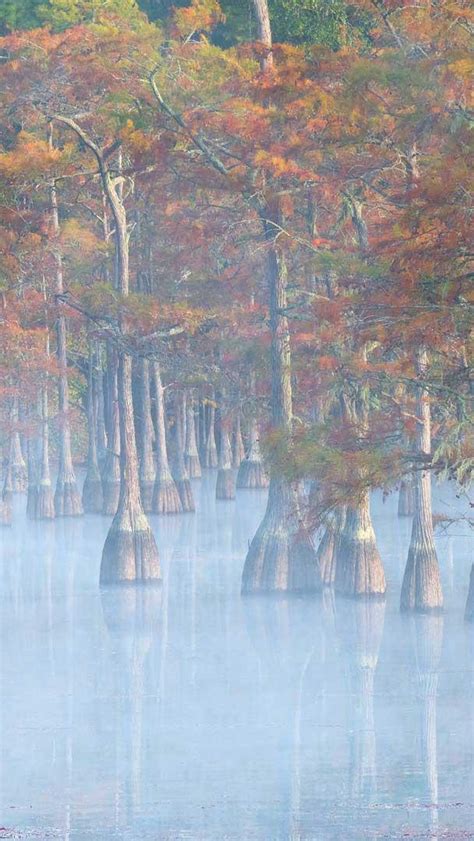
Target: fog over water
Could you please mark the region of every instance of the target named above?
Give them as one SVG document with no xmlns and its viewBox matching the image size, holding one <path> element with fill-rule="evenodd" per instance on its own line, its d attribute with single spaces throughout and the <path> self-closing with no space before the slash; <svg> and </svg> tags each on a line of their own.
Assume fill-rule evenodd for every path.
<svg viewBox="0 0 474 841">
<path fill-rule="evenodd" d="M 215 472 L 209 472 L 195 486 L 198 513 L 173 517 L 150 517 L 161 553 L 163 587 L 98 590 L 99 564 L 110 519 L 94 516 L 43 524 L 26 521 L 24 496 L 15 499 L 14 526 L 0 533 L 1 627 L 1 725 L 0 838 L 57 838 L 69 841 L 168 841 L 181 838 L 196 841 L 298 841 L 421 838 L 474 839 L 474 627 L 462 619 L 474 544 L 467 525 L 459 524 L 437 538 L 445 599 L 444 616 L 408 616 L 399 614 L 398 603 L 412 520 L 397 518 L 397 496 L 373 498 L 373 519 L 389 585 L 387 601 L 368 603 L 335 599 L 329 591 L 315 599 L 240 597 L 240 578 L 246 550 L 265 508 L 264 491 L 240 491 L 235 502 L 214 501 Z M 435 489 L 434 511 L 450 513 L 458 504 L 450 488 Z"/>
</svg>

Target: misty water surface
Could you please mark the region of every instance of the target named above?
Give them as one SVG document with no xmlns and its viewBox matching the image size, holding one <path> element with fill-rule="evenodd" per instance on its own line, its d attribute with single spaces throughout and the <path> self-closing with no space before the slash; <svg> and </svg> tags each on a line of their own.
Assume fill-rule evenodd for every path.
<svg viewBox="0 0 474 841">
<path fill-rule="evenodd" d="M 396 518 L 396 497 L 373 499 L 374 522 L 388 578 L 388 602 L 369 604 L 335 600 L 329 592 L 319 599 L 240 598 L 239 587 L 244 555 L 265 506 L 265 492 L 241 491 L 235 503 L 214 501 L 215 472 L 195 484 L 198 514 L 152 519 L 161 552 L 163 587 L 98 591 L 100 554 L 110 520 L 93 516 L 47 524 L 26 521 L 23 498 L 17 498 L 13 529 L 1 532 L 1 721 L 0 838 L 57 838 L 69 841 L 138 841 L 247 839 L 251 841 L 416 838 L 474 838 L 474 628 L 462 620 L 473 544 L 466 526 L 456 526 L 451 537 L 439 535 L 438 542 L 446 605 L 444 617 L 399 616 L 398 599 L 412 521 Z M 450 490 L 435 491 L 435 510 L 451 512 L 454 503 Z"/>
</svg>

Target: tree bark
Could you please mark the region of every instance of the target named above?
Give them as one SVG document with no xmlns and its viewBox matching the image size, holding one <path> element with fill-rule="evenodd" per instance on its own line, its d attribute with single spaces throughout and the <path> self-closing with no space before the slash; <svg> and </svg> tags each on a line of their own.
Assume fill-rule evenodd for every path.
<svg viewBox="0 0 474 841">
<path fill-rule="evenodd" d="M 103 494 L 103 515 L 114 515 L 117 511 L 120 493 L 120 430 L 118 384 L 118 360 L 116 351 L 109 343 L 107 349 L 107 412 L 108 424 L 107 447 L 102 472 Z"/>
<path fill-rule="evenodd" d="M 191 479 L 201 477 L 202 473 L 197 444 L 195 417 L 194 405 L 191 394 L 189 394 L 186 403 L 186 430 L 185 449 L 184 453 L 185 463 L 188 474 Z"/>
<path fill-rule="evenodd" d="M 184 444 L 183 440 L 184 424 L 183 419 L 186 409 L 184 394 L 180 389 L 176 394 L 174 403 L 175 413 L 173 453 L 172 464 L 172 474 L 180 499 L 183 512 L 191 512 L 195 511 L 195 506 L 193 493 L 188 473 L 186 468 L 184 456 Z"/>
<path fill-rule="evenodd" d="M 468 594 L 466 604 L 465 613 L 465 617 L 466 621 L 474 621 L 474 564 L 472 564 L 470 573 L 470 577 Z"/>
<path fill-rule="evenodd" d="M 338 555 L 340 552 L 340 543 L 346 517 L 346 507 L 341 505 L 337 509 L 332 520 L 327 525 L 324 532 L 316 552 L 316 559 L 319 566 L 322 583 L 327 586 L 331 586 L 335 583 L 337 560 Z"/>
<path fill-rule="evenodd" d="M 269 484 L 269 480 L 263 464 L 260 450 L 258 426 L 254 417 L 250 425 L 250 442 L 248 454 L 241 463 L 237 475 L 237 489 L 266 488 Z"/>
<path fill-rule="evenodd" d="M 12 399 L 11 418 L 12 429 L 10 437 L 9 457 L 10 484 L 12 493 L 24 493 L 27 489 L 28 482 L 27 467 L 23 455 L 18 427 L 19 419 L 19 401 L 17 395 Z"/>
<path fill-rule="evenodd" d="M 36 519 L 37 504 L 38 496 L 38 443 L 35 437 L 30 436 L 27 440 L 27 475 L 28 479 L 26 513 L 28 519 Z"/>
<path fill-rule="evenodd" d="M 239 468 L 245 456 L 245 450 L 242 436 L 241 421 L 241 415 L 240 410 L 237 410 L 235 416 L 234 428 L 233 433 L 232 466 L 237 469 Z"/>
<path fill-rule="evenodd" d="M 401 481 L 400 485 L 398 503 L 398 516 L 403 517 L 409 517 L 413 516 L 415 508 L 415 498 L 414 487 L 412 478 Z"/>
<path fill-rule="evenodd" d="M 384 596 L 386 589 L 386 584 L 383 566 L 378 551 L 370 513 L 370 499 L 369 490 L 365 490 L 359 502 L 347 506 L 344 526 L 341 532 L 336 560 L 335 583 L 336 591 L 345 596 L 353 597 Z"/>
<path fill-rule="evenodd" d="M 205 448 L 205 453 L 203 465 L 205 468 L 214 469 L 218 467 L 218 459 L 215 435 L 215 406 L 212 404 L 208 404 L 208 424 Z M 214 394 L 211 398 L 214 399 Z"/>
<path fill-rule="evenodd" d="M 285 478 L 271 474 L 266 514 L 251 543 L 245 562 L 242 580 L 242 593 L 318 591 L 322 585 L 311 539 L 300 520 L 296 489 Z M 271 382 L 272 388 L 271 405 L 273 426 L 285 436 L 291 447 L 292 419 L 292 394 L 290 340 L 288 320 L 286 315 L 287 301 L 287 273 L 283 255 L 277 252 L 274 227 L 266 219 L 271 215 L 267 210 L 263 223 L 268 250 L 266 267 L 269 299 L 271 339 Z"/>
<path fill-rule="evenodd" d="M 54 500 L 56 516 L 77 516 L 82 514 L 82 504 L 76 480 L 72 458 L 69 407 L 69 390 L 67 368 L 67 339 L 66 322 L 63 306 L 59 301 L 56 326 L 57 338 L 57 356 L 59 372 L 58 385 L 59 433 L 59 459 L 57 480 Z M 60 233 L 56 182 L 52 180 L 50 190 L 50 200 L 53 235 L 56 241 Z M 55 242 L 55 262 L 56 266 L 55 291 L 57 295 L 62 295 L 64 291 L 63 280 L 62 259 Z M 49 133 L 49 146 L 53 148 L 52 128 L 50 124 Z"/>
<path fill-rule="evenodd" d="M 152 508 L 155 477 L 155 469 L 153 451 L 153 440 L 154 432 L 151 411 L 150 378 L 149 361 L 143 357 L 140 361 L 140 399 L 141 421 L 140 456 L 140 486 L 143 505 L 145 512 L 151 512 Z"/>
<path fill-rule="evenodd" d="M 401 591 L 401 609 L 405 611 L 428 611 L 442 609 L 443 599 L 439 568 L 434 539 L 431 496 L 431 479 L 429 470 L 416 470 L 415 475 L 415 511 L 407 562 Z M 416 442 L 418 453 L 421 458 L 429 458 L 431 451 L 431 419 L 429 398 L 423 386 L 423 380 L 426 374 L 428 359 L 426 348 L 418 348 L 415 362 L 419 384 L 417 388 L 417 433 Z"/>
<path fill-rule="evenodd" d="M 268 0 L 253 0 L 253 4 L 257 21 L 258 29 L 258 35 L 259 41 L 263 44 L 266 49 L 261 61 L 261 66 L 263 71 L 267 71 L 272 68 L 273 64 L 272 43 L 272 35 L 269 10 L 268 4 Z"/>
<path fill-rule="evenodd" d="M 171 474 L 168 457 L 166 433 L 164 398 L 164 392 L 159 364 L 158 362 L 153 362 L 153 371 L 155 391 L 156 441 L 156 454 L 157 466 L 153 497 L 153 512 L 157 514 L 176 514 L 182 512 L 182 505 L 179 494 Z"/>
<path fill-rule="evenodd" d="M 220 445 L 218 469 L 216 488 L 216 499 L 221 500 L 230 500 L 235 499 L 235 474 L 232 468 L 232 450 L 231 446 L 227 419 L 221 416 L 220 423 Z"/>
<path fill-rule="evenodd" d="M 49 425 L 48 386 L 46 382 L 42 387 L 41 392 L 41 447 L 38 488 L 36 508 L 36 519 L 53 519 L 55 515 L 54 497 L 53 493 L 50 470 L 49 443 Z"/>
<path fill-rule="evenodd" d="M 94 396 L 94 387 L 96 360 L 92 341 L 90 338 L 89 343 L 88 376 L 87 405 L 88 431 L 88 441 L 87 470 L 82 493 L 82 502 L 84 511 L 88 513 L 101 513 L 103 506 L 103 490 L 98 461 L 97 450 L 96 411 Z"/>
</svg>

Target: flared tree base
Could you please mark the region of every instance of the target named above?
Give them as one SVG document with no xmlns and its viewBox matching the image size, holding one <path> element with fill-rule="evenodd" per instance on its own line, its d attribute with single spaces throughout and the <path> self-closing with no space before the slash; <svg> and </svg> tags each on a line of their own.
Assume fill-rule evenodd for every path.
<svg viewBox="0 0 474 841">
<path fill-rule="evenodd" d="M 297 499 L 296 492 L 282 481 L 272 480 L 267 507 L 264 517 L 250 545 L 245 562 L 242 579 L 242 594 L 277 593 L 313 593 L 321 590 L 321 579 L 313 545 L 306 531 L 299 527 Z"/>
<path fill-rule="evenodd" d="M 418 542 L 410 546 L 402 587 L 400 605 L 401 611 L 420 612 L 432 612 L 440 611 L 443 606 L 443 599 L 438 560 L 435 547 L 429 543 Z"/>
<path fill-rule="evenodd" d="M 198 454 L 192 456 L 188 455 L 184 455 L 186 469 L 190 479 L 194 479 L 201 478 L 202 472 L 200 460 Z"/>
<path fill-rule="evenodd" d="M 319 566 L 322 584 L 326 586 L 332 586 L 335 580 L 336 566 L 335 546 L 336 538 L 333 525 L 328 525 L 324 532 L 316 552 L 316 559 Z"/>
<path fill-rule="evenodd" d="M 398 501 L 398 516 L 403 517 L 412 517 L 415 512 L 415 495 L 413 483 L 410 481 L 402 481 L 400 485 Z"/>
<path fill-rule="evenodd" d="M 237 489 L 250 489 L 267 488 L 269 485 L 269 479 L 264 469 L 262 462 L 258 461 L 252 461 L 245 459 L 241 464 L 238 471 L 236 485 Z"/>
<path fill-rule="evenodd" d="M 121 524 L 122 519 L 117 515 L 112 524 L 106 539 L 103 550 L 100 573 L 100 582 L 102 586 L 122 584 L 157 584 L 161 579 L 161 575 L 159 557 L 155 539 L 143 513 L 134 528 L 124 528 Z"/>
<path fill-rule="evenodd" d="M 79 516 L 83 514 L 82 502 L 77 485 L 75 480 L 63 482 L 58 480 L 54 497 L 55 513 L 56 517 L 72 517 Z"/>
<path fill-rule="evenodd" d="M 10 527 L 12 524 L 12 504 L 10 498 L 0 498 L 0 527 Z"/>
<path fill-rule="evenodd" d="M 235 474 L 232 469 L 226 469 L 222 468 L 218 470 L 216 485 L 216 500 L 234 500 L 236 495 Z"/>
<path fill-rule="evenodd" d="M 195 505 L 193 493 L 190 481 L 189 479 L 184 479 L 182 480 L 175 480 L 175 484 L 179 495 L 183 512 L 195 512 Z"/>
<path fill-rule="evenodd" d="M 13 493 L 26 493 L 28 486 L 28 478 L 26 465 L 22 464 L 13 464 L 11 467 L 11 489 Z"/>
<path fill-rule="evenodd" d="M 110 516 L 110 515 L 114 516 L 117 512 L 120 493 L 120 480 L 103 480 L 103 499 L 102 514 Z"/>
<path fill-rule="evenodd" d="M 86 475 L 83 487 L 82 498 L 83 509 L 85 513 L 102 514 L 104 502 L 102 482 L 98 470 L 96 472 Z"/>
<path fill-rule="evenodd" d="M 50 520 L 55 518 L 55 508 L 53 492 L 51 484 L 49 483 L 42 483 L 38 486 L 36 506 L 35 519 L 40 520 Z"/>
<path fill-rule="evenodd" d="M 145 513 L 151 513 L 153 509 L 153 505 L 154 481 L 140 481 L 140 492 L 142 504 Z"/>
<path fill-rule="evenodd" d="M 383 565 L 374 540 L 361 538 L 356 536 L 348 538 L 343 532 L 338 543 L 336 555 L 335 588 L 337 593 L 348 598 L 379 598 L 384 596 L 386 591 L 386 583 Z"/>
<path fill-rule="evenodd" d="M 158 479 L 155 481 L 152 507 L 153 513 L 157 514 L 170 515 L 182 513 L 183 509 L 180 497 L 174 481 L 171 477 L 164 479 Z"/>
<path fill-rule="evenodd" d="M 472 564 L 471 569 L 470 576 L 469 589 L 466 604 L 465 613 L 465 617 L 466 621 L 474 622 L 474 564 Z"/>
<path fill-rule="evenodd" d="M 207 469 L 217 469 L 218 465 L 218 458 L 217 451 L 215 448 L 210 451 L 206 451 L 204 455 L 203 462 L 203 467 Z"/>
</svg>

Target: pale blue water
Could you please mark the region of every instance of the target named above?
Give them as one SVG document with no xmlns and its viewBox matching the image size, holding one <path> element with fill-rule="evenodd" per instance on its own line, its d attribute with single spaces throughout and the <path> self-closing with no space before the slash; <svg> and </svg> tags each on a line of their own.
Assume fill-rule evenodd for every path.
<svg viewBox="0 0 474 841">
<path fill-rule="evenodd" d="M 164 579 L 162 588 L 99 592 L 98 570 L 109 519 L 94 517 L 39 525 L 27 521 L 19 499 L 13 528 L 0 533 L 1 651 L 1 720 L 0 838 L 57 838 L 71 841 L 168 841 L 181 838 L 196 841 L 295 841 L 421 838 L 474 839 L 474 626 L 465 626 L 463 613 L 473 546 L 467 525 L 455 526 L 452 537 L 437 538 L 447 607 L 442 618 L 400 616 L 398 602 L 411 522 L 396 517 L 396 497 L 373 500 L 374 521 L 390 587 L 386 604 L 366 606 L 333 599 L 242 599 L 238 591 L 245 550 L 265 507 L 265 492 L 240 492 L 236 502 L 214 502 L 215 473 L 210 473 L 196 487 L 198 514 L 152 519 L 161 552 Z M 437 490 L 436 510 L 459 504 L 448 490 Z"/>
</svg>

